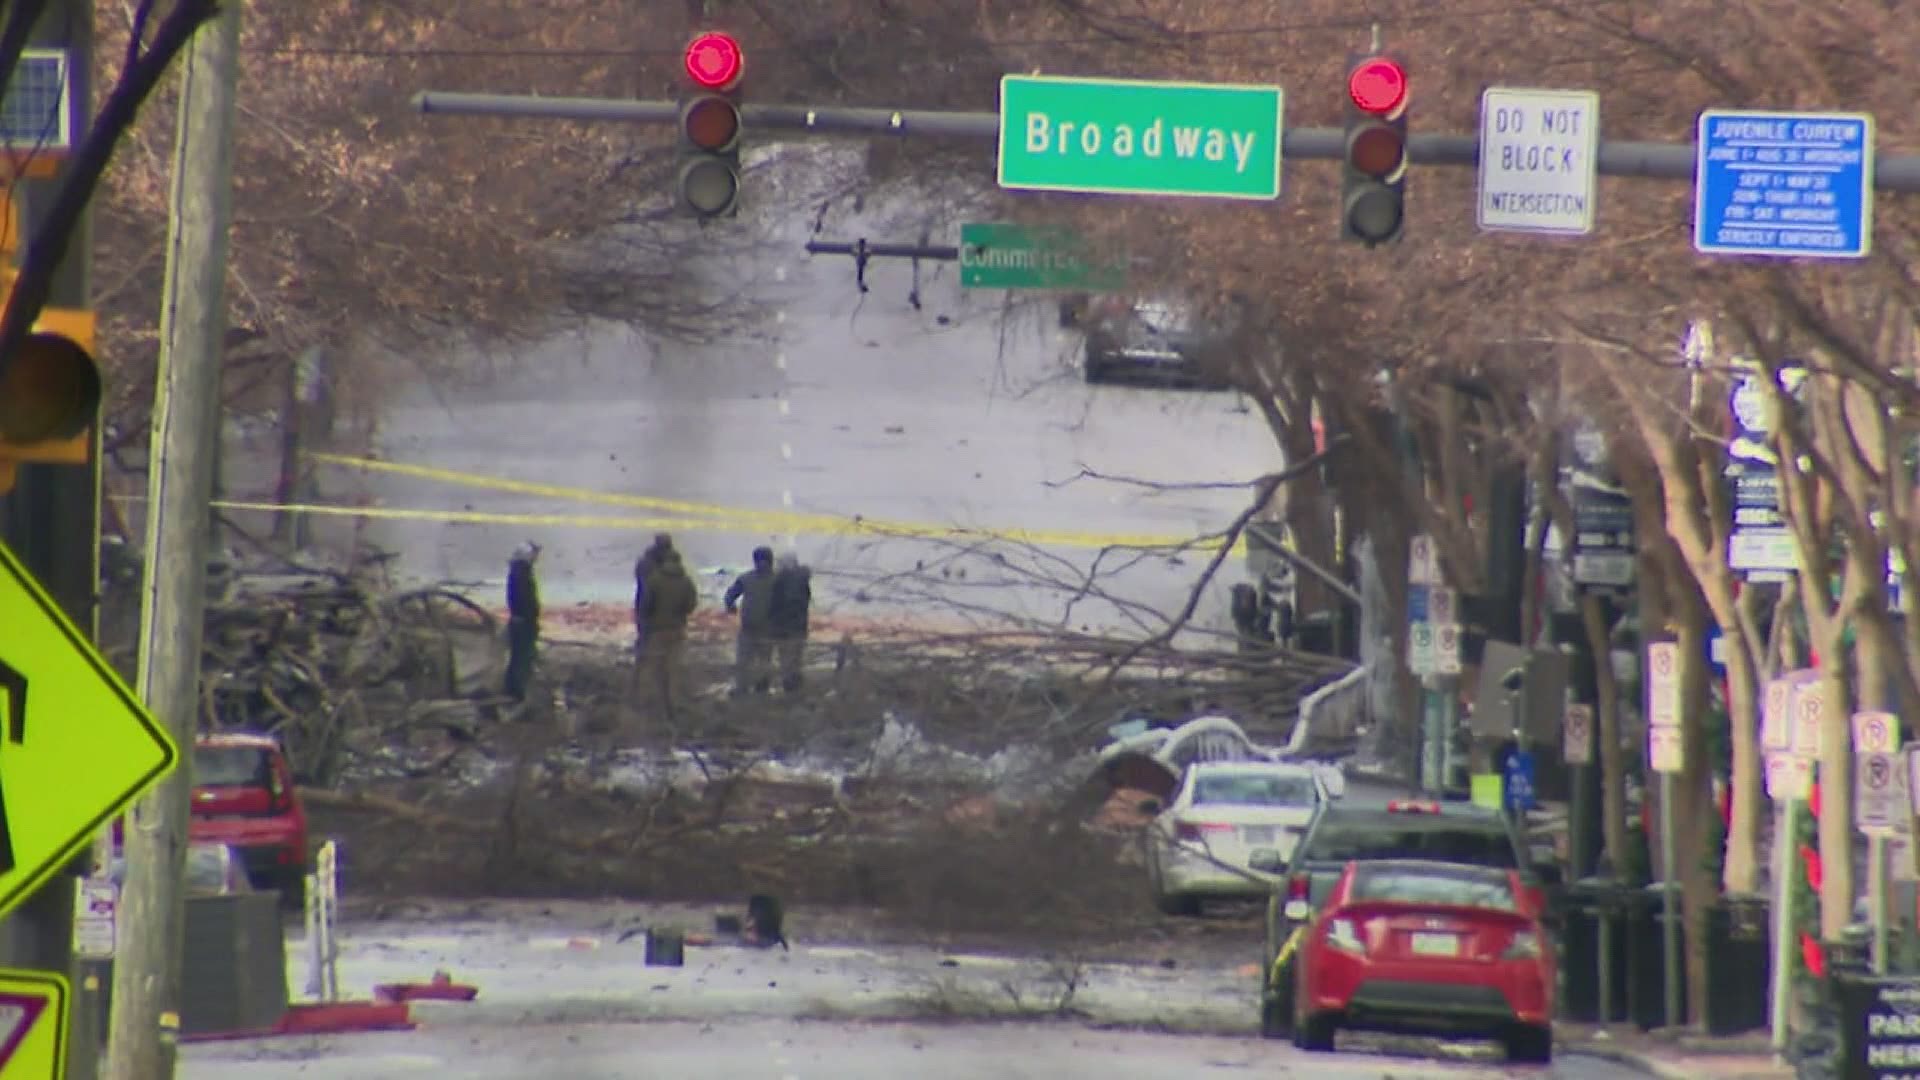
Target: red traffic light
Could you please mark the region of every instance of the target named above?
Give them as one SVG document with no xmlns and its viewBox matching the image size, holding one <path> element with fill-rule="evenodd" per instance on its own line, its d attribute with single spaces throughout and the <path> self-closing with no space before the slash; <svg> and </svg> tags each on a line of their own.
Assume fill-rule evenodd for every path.
<svg viewBox="0 0 1920 1080">
<path fill-rule="evenodd" d="M 740 132 L 741 122 L 738 110 L 728 98 L 714 96 L 702 96 L 683 107 L 681 119 L 682 129 L 687 141 L 700 150 L 712 153 L 725 153 L 733 147 Z"/>
<path fill-rule="evenodd" d="M 687 46 L 684 58 L 685 71 L 695 84 L 707 89 L 721 91 L 731 88 L 742 76 L 744 68 L 744 55 L 739 42 L 730 35 L 720 32 L 707 32 L 697 36 Z"/>
<path fill-rule="evenodd" d="M 1391 116 L 1403 107 L 1408 97 L 1408 82 L 1405 69 L 1392 58 L 1375 56 L 1362 60 L 1351 69 L 1348 78 L 1348 94 L 1355 106 L 1367 113 L 1382 116 Z"/>
<path fill-rule="evenodd" d="M 1364 127 L 1351 136 L 1347 148 L 1348 162 L 1352 168 L 1376 180 L 1389 181 L 1406 165 L 1406 146 L 1401 133 L 1393 127 L 1383 124 Z"/>
</svg>

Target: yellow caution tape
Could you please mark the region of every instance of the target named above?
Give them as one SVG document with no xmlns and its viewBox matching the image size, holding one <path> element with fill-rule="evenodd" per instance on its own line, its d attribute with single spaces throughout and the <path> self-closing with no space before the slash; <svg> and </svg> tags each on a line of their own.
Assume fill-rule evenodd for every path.
<svg viewBox="0 0 1920 1080">
<path fill-rule="evenodd" d="M 672 529 L 934 539 L 978 538 L 1054 547 L 1167 549 L 1210 552 L 1219 550 L 1220 538 L 1159 534 L 1104 534 L 1057 530 L 998 529 L 890 521 L 865 518 L 741 508 L 540 483 L 433 467 L 326 453 L 310 453 L 312 460 L 339 467 L 394 474 L 470 487 L 572 501 L 694 515 L 712 520 L 580 517 L 569 515 L 491 514 L 445 511 L 360 510 L 352 507 L 330 507 L 254 505 L 227 508 L 295 512 L 355 514 L 373 517 L 413 517 L 425 520 L 466 521 L 584 527 Z M 1244 540 L 1234 551 L 1244 553 Z"/>
</svg>

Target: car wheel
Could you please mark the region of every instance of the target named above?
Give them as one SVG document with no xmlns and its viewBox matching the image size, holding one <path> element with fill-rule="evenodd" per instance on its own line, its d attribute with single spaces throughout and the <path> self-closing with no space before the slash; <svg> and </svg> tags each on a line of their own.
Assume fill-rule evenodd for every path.
<svg viewBox="0 0 1920 1080">
<path fill-rule="evenodd" d="M 1546 1064 L 1552 1061 L 1553 1034 L 1550 1026 L 1523 1026 L 1511 1030 L 1504 1039 L 1506 1054 L 1509 1061 L 1515 1063 Z"/>
<path fill-rule="evenodd" d="M 1323 1013 L 1298 1018 L 1293 1035 L 1293 1044 L 1297 1049 L 1313 1052 L 1328 1052 L 1334 1049 L 1337 1026 L 1333 1017 Z"/>
</svg>

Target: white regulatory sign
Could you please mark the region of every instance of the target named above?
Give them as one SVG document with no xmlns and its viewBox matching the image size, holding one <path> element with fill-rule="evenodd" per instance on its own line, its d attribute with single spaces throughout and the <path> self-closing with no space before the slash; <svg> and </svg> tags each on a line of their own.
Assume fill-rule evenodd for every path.
<svg viewBox="0 0 1920 1080">
<path fill-rule="evenodd" d="M 1684 755 L 1680 732 L 1677 728 L 1663 727 L 1649 727 L 1648 732 L 1648 765 L 1656 773 L 1681 773 L 1684 767 Z"/>
<path fill-rule="evenodd" d="M 1599 95 L 1595 92 L 1489 88 L 1483 93 L 1480 118 L 1477 217 L 1480 230 L 1575 235 L 1588 235 L 1594 230 L 1599 136 Z"/>
<path fill-rule="evenodd" d="M 1457 675 L 1463 672 L 1460 649 L 1460 629 L 1457 624 L 1436 622 L 1432 624 L 1434 644 L 1434 673 L 1441 675 Z"/>
<path fill-rule="evenodd" d="M 1896 777 L 1900 767 L 1897 754 L 1884 751 L 1864 751 L 1856 755 L 1855 796 L 1854 814 L 1856 827 L 1864 833 L 1891 833 L 1898 817 L 1907 810 Z"/>
<path fill-rule="evenodd" d="M 1407 643 L 1407 661 L 1409 671 L 1415 675 L 1428 675 L 1436 673 L 1437 662 L 1436 645 L 1433 624 L 1425 622 L 1409 623 Z"/>
<path fill-rule="evenodd" d="M 1590 704 L 1567 704 L 1563 716 L 1563 762 L 1568 765 L 1588 765 L 1592 763 L 1594 711 Z"/>
</svg>

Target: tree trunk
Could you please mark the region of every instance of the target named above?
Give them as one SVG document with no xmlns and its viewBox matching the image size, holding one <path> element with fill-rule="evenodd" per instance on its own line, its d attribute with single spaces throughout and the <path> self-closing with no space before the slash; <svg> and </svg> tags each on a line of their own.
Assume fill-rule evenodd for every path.
<svg viewBox="0 0 1920 1080">
<path fill-rule="evenodd" d="M 1676 867 L 1682 888 L 1689 1022 L 1702 1024 L 1708 991 L 1707 929 L 1709 912 L 1720 900 L 1719 882 L 1710 863 L 1712 830 L 1707 827 L 1717 810 L 1711 796 L 1711 763 L 1706 759 L 1705 714 L 1708 701 L 1709 670 L 1704 662 L 1708 611 L 1699 593 L 1676 581 L 1675 613 L 1679 658 L 1682 744 L 1685 752 L 1684 768 L 1672 785 Z"/>
<path fill-rule="evenodd" d="M 1751 895 L 1760 891 L 1760 834 L 1765 808 L 1762 803 L 1764 781 L 1759 740 L 1760 672 L 1755 666 L 1764 657 L 1764 644 L 1748 640 L 1752 619 L 1739 618 L 1736 625 L 1722 628 L 1727 642 L 1727 681 L 1729 732 L 1731 748 L 1731 816 L 1726 845 L 1723 885 L 1728 893 Z M 1757 594 L 1750 589 L 1741 599 Z"/>
<path fill-rule="evenodd" d="M 1626 866 L 1629 852 L 1625 767 L 1621 726 L 1620 689 L 1611 663 L 1611 634 L 1600 597 L 1588 592 L 1580 598 L 1582 622 L 1595 660 L 1597 695 L 1596 718 L 1601 776 L 1603 842 L 1608 862 L 1617 872 Z"/>
</svg>

